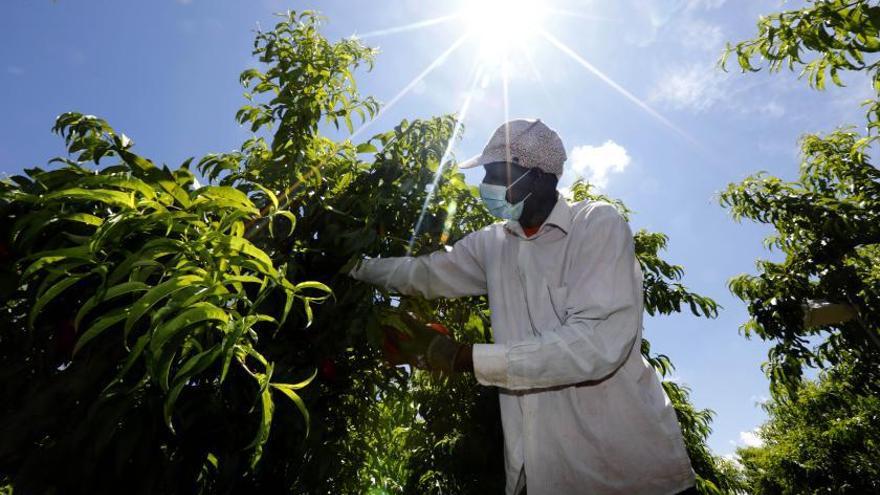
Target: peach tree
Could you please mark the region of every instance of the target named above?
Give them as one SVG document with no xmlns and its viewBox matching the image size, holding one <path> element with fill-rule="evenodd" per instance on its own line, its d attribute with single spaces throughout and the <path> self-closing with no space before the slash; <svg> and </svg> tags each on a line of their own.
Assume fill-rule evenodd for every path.
<svg viewBox="0 0 880 495">
<path fill-rule="evenodd" d="M 247 101 L 235 117 L 253 133 L 236 151 L 192 158 L 172 169 L 134 153 L 132 140 L 100 118 L 71 112 L 60 115 L 53 130 L 64 138 L 69 154 L 54 160 L 52 169 L 30 168 L 0 184 L 0 303 L 0 479 L 22 492 L 240 493 L 345 493 L 499 489 L 501 453 L 496 390 L 479 387 L 471 376 L 437 377 L 385 365 L 381 357 L 382 326 L 396 324 L 395 312 L 412 311 L 427 321 L 442 321 L 461 340 L 492 342 L 485 297 L 433 302 L 396 296 L 349 279 L 346 271 L 362 256 L 398 256 L 425 253 L 440 249 L 493 221 L 461 173 L 441 162 L 457 121 L 451 116 L 402 122 L 357 144 L 347 137 L 356 124 L 375 116 L 379 104 L 357 92 L 355 73 L 372 66 L 375 51 L 350 38 L 331 43 L 319 33 L 320 18 L 310 12 L 286 12 L 271 30 L 256 33 L 254 48 L 259 65 L 240 74 Z M 664 314 L 689 308 L 698 316 L 715 316 L 718 306 L 678 284 L 683 270 L 658 258 L 667 238 L 661 234 L 638 233 L 636 242 L 646 275 L 646 308 Z M 723 475 L 705 445 L 711 413 L 693 408 L 684 389 L 668 381 L 665 385 L 678 411 L 695 467 L 709 492 L 725 487 Z M 661 373 L 669 372 L 669 359 L 651 355 L 646 341 L 641 349 Z M 577 199 L 598 198 L 583 183 L 575 188 Z M 414 238 L 413 229 L 430 194 L 424 220 Z"/>
</svg>

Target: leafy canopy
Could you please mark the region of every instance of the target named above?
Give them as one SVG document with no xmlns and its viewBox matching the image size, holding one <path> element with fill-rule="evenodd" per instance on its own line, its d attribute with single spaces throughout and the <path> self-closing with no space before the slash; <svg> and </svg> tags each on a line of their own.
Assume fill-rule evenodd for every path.
<svg viewBox="0 0 880 495">
<path fill-rule="evenodd" d="M 54 129 L 65 138 L 70 155 L 54 170 L 30 169 L 0 185 L 0 275 L 4 280 L 0 329 L 0 479 L 10 479 L 20 491 L 183 493 L 281 492 L 286 493 L 443 492 L 500 491 L 503 479 L 497 391 L 479 386 L 472 376 L 440 378 L 382 365 L 378 349 L 383 325 L 395 325 L 397 311 L 410 310 L 426 320 L 443 321 L 457 338 L 472 342 L 491 342 L 486 298 L 431 301 L 399 297 L 348 279 L 346 272 L 360 256 L 403 256 L 457 121 L 451 116 L 404 122 L 359 144 L 322 134 L 329 125 L 351 133 L 354 119 L 374 117 L 379 105 L 358 93 L 353 71 L 372 64 L 375 51 L 350 38 L 332 44 L 319 33 L 321 17 L 309 12 L 286 12 L 271 31 L 257 33 L 253 50 L 262 67 L 241 73 L 248 102 L 235 116 L 255 133 L 238 150 L 191 159 L 171 170 L 134 153 L 132 141 L 99 118 L 71 112 L 59 116 Z M 444 166 L 413 248 L 416 255 L 432 252 L 493 221 L 461 173 Z M 668 240 L 663 234 L 638 232 L 635 245 L 646 276 L 646 306 L 653 315 L 689 310 L 696 316 L 715 317 L 719 306 L 681 285 L 683 270 L 658 256 Z M 668 381 L 663 384 L 675 405 L 704 493 L 724 491 L 732 482 L 705 445 L 712 413 L 690 405 L 687 389 Z M 646 340 L 641 351 L 664 376 L 673 366 L 666 356 L 652 355 Z M 606 199 L 579 183 L 575 199 Z M 200 185 L 190 168 L 194 162 L 207 186 Z"/>
<path fill-rule="evenodd" d="M 765 241 L 767 246 L 781 250 L 785 258 L 783 262 L 758 261 L 758 275 L 742 275 L 730 280 L 730 290 L 748 304 L 751 319 L 742 327 L 746 334 L 775 342 L 765 367 L 774 389 L 786 388 L 790 392 L 797 390 L 804 368 L 836 364 L 845 350 L 852 350 L 868 367 L 880 364 L 880 297 L 877 268 L 880 254 L 880 172 L 871 162 L 869 152 L 876 139 L 878 97 L 868 101 L 868 135 L 862 135 L 850 128 L 838 129 L 826 135 L 808 134 L 801 139 L 801 162 L 798 180 L 789 182 L 760 172 L 728 187 L 720 195 L 721 204 L 738 220 L 746 219 L 771 225 L 776 232 Z M 867 73 L 879 95 L 878 63 L 872 55 L 880 46 L 877 30 L 880 10 L 875 1 L 813 1 L 803 8 L 761 17 L 756 38 L 729 46 L 725 56 L 735 53 L 742 70 L 760 70 L 753 60 L 761 56 L 771 71 L 800 67 L 812 85 L 822 90 L 826 72 L 840 85 L 840 72 Z M 814 301 L 844 304 L 854 309 L 856 317 L 814 326 L 805 321 L 805 311 Z M 876 391 L 877 383 L 864 385 Z"/>
<path fill-rule="evenodd" d="M 772 399 L 764 406 L 770 418 L 758 431 L 765 444 L 738 450 L 748 490 L 757 493 L 783 494 L 806 493 L 872 493 L 878 490 L 876 421 L 880 388 L 880 237 L 880 173 L 868 153 L 875 147 L 880 116 L 880 66 L 875 55 L 879 48 L 880 8 L 875 1 L 855 0 L 810 1 L 802 8 L 761 17 L 756 38 L 729 47 L 725 56 L 735 53 L 742 70 L 800 68 L 813 88 L 824 89 L 827 75 L 840 87 L 845 73 L 870 77 L 876 95 L 864 103 L 867 108 L 867 133 L 861 133 L 852 128 L 840 128 L 824 135 L 808 134 L 801 139 L 801 162 L 797 180 L 787 181 L 760 172 L 728 187 L 721 193 L 721 202 L 737 220 L 746 219 L 772 226 L 775 232 L 765 241 L 768 247 L 782 251 L 782 262 L 757 261 L 758 274 L 743 274 L 729 281 L 732 292 L 747 303 L 751 319 L 743 326 L 744 332 L 774 342 L 764 367 L 771 379 Z M 805 367 L 822 369 L 816 381 L 805 380 L 803 376 Z"/>
<path fill-rule="evenodd" d="M 880 431 L 876 427 L 876 421 L 880 414 L 880 397 L 873 394 L 863 394 L 860 390 L 863 377 L 858 377 L 851 361 L 846 359 L 832 369 L 822 373 L 817 381 L 805 383 L 798 397 L 793 400 L 773 399 L 763 406 L 771 419 L 758 430 L 763 446 L 740 448 L 738 453 L 751 493 L 783 494 L 860 493 L 876 493 L 880 488 L 880 469 L 876 461 L 880 455 Z"/>
</svg>

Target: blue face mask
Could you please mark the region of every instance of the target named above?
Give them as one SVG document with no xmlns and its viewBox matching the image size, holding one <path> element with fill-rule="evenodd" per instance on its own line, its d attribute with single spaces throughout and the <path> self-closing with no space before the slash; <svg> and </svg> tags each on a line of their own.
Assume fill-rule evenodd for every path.
<svg viewBox="0 0 880 495">
<path fill-rule="evenodd" d="M 480 195 L 482 200 L 491 214 L 499 218 L 510 220 L 519 220 L 524 206 L 525 200 L 533 193 L 529 192 L 522 200 L 515 204 L 510 203 L 506 198 L 507 190 L 528 174 L 528 172 L 520 177 L 509 186 L 497 185 L 482 183 L 479 186 Z"/>
</svg>

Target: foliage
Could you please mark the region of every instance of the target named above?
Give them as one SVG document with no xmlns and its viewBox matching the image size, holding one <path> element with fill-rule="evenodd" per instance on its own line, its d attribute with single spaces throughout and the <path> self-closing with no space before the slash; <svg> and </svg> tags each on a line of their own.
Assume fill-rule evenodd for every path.
<svg viewBox="0 0 880 495">
<path fill-rule="evenodd" d="M 131 152 L 132 141 L 96 117 L 70 113 L 59 116 L 54 130 L 63 135 L 73 158 L 54 159 L 65 166 L 57 170 L 31 169 L 0 186 L 0 208 L 3 214 L 3 304 L 0 352 L 3 357 L 0 450 L 0 471 L 13 477 L 16 487 L 26 492 L 59 489 L 67 493 L 113 491 L 122 483 L 146 492 L 191 493 L 198 490 L 227 491 L 238 482 L 257 487 L 274 466 L 266 451 L 272 425 L 289 445 L 299 446 L 309 434 L 309 413 L 300 390 L 314 378 L 317 363 L 310 349 L 288 337 L 314 322 L 314 305 L 327 299 L 330 288 L 319 281 L 293 283 L 299 268 L 291 262 L 309 248 L 290 234 L 301 229 L 286 200 L 257 181 L 261 174 L 251 173 L 205 187 L 198 186 L 187 162 L 173 172 Z M 292 119 L 283 134 L 289 141 L 297 128 L 302 141 L 327 111 L 336 119 L 375 105 L 354 103 L 352 69 L 373 52 L 350 40 L 331 46 L 315 32 L 317 17 L 288 14 L 270 35 L 260 34 L 256 51 L 276 67 L 255 90 L 272 92 L 271 77 L 298 78 L 309 98 L 282 99 L 294 86 L 275 97 L 271 115 Z M 302 146 L 294 153 L 286 146 L 266 147 L 264 139 L 254 137 L 236 154 L 204 157 L 198 167 L 215 175 L 237 157 L 255 169 L 273 161 L 281 165 L 299 159 L 325 160 L 327 150 Z M 330 158 L 351 160 L 358 149 L 344 142 Z M 249 70 L 242 78 L 245 82 L 259 75 Z M 290 52 L 292 39 L 302 45 Z M 120 162 L 105 166 L 112 157 Z"/>
<path fill-rule="evenodd" d="M 486 298 L 433 301 L 397 297 L 347 278 L 346 272 L 360 256 L 402 256 L 430 190 L 433 196 L 413 243 L 415 255 L 436 250 L 493 221 L 461 174 L 440 163 L 456 124 L 452 116 L 404 122 L 359 144 L 321 134 L 330 125 L 352 131 L 354 117 L 371 118 L 379 106 L 358 94 L 353 73 L 360 66 L 371 66 L 375 51 L 350 38 L 332 44 L 319 34 L 320 18 L 312 13 L 286 12 L 271 31 L 257 33 L 254 52 L 263 66 L 241 73 L 249 102 L 235 116 L 255 133 L 236 152 L 205 155 L 195 163 L 209 186 L 200 186 L 190 168 L 193 158 L 172 171 L 133 153 L 131 140 L 96 117 L 67 112 L 55 124 L 75 158 L 59 158 L 61 169 L 31 169 L 0 186 L 0 271 L 3 307 L 0 313 L 0 480 L 11 479 L 18 492 L 270 493 L 499 492 L 504 482 L 497 391 L 479 386 L 472 376 L 440 377 L 383 366 L 377 349 L 382 327 L 403 309 L 446 324 L 457 338 L 472 342 L 491 341 Z M 668 240 L 662 234 L 638 232 L 635 243 L 646 275 L 646 306 L 653 315 L 689 310 L 697 316 L 715 317 L 717 304 L 680 286 L 683 270 L 657 256 Z M 704 445 L 711 413 L 692 408 L 685 389 L 666 381 L 705 491 L 730 484 Z M 663 375 L 672 368 L 667 357 L 650 355 L 646 341 L 641 349 Z M 574 194 L 598 198 L 582 183 Z"/>
<path fill-rule="evenodd" d="M 861 384 L 866 379 L 857 375 L 860 367 L 854 366 L 851 358 L 845 357 L 841 362 L 821 374 L 817 382 L 805 381 L 796 399 L 774 398 L 764 406 L 770 418 L 758 431 L 763 446 L 739 448 L 738 453 L 751 493 L 772 494 L 811 494 L 830 493 L 853 494 L 876 493 L 880 490 L 880 466 L 876 461 L 880 456 L 880 431 L 876 426 L 880 413 L 880 399 L 877 395 L 861 393 Z M 873 380 L 879 379 L 875 371 Z"/>
<path fill-rule="evenodd" d="M 187 163 L 172 172 L 130 152 L 132 142 L 96 117 L 70 113 L 59 116 L 54 130 L 64 136 L 70 153 L 78 153 L 77 160 L 56 159 L 66 165 L 50 172 L 34 168 L 4 184 L 1 197 L 6 237 L 15 253 L 10 295 L 4 300 L 3 381 L 4 411 L 2 460 L 22 466 L 23 487 L 41 482 L 43 463 L 72 449 L 95 465 L 70 474 L 99 484 L 108 464 L 129 477 L 140 471 L 145 490 L 197 479 L 199 471 L 225 450 L 249 452 L 251 467 L 258 462 L 269 433 L 276 391 L 287 396 L 308 416 L 296 391 L 312 381 L 304 371 L 275 366 L 260 353 L 260 337 L 283 325 L 296 298 L 308 305 L 326 298 L 330 289 L 319 282 L 289 283 L 269 257 L 245 237 L 246 224 L 260 215 L 251 198 L 240 189 L 214 186 L 196 187 Z M 193 457 L 176 445 L 164 445 L 170 438 L 198 438 L 221 426 L 225 415 L 240 420 L 240 435 L 226 435 Z M 121 161 L 96 171 L 81 164 L 116 157 Z M 270 310 L 262 302 L 275 295 L 286 299 L 281 311 Z M 289 211 L 271 208 L 265 218 L 294 218 Z M 46 416 L 45 406 L 65 411 L 64 415 Z M 82 420 L 82 427 L 71 431 L 70 418 Z M 156 448 L 139 448 L 152 435 Z M 258 195 L 274 200 L 274 194 L 262 189 Z M 160 467 L 176 478 L 155 474 Z M 31 376 L 27 381 L 15 380 L 14 376 Z"/>
<path fill-rule="evenodd" d="M 804 366 L 836 365 L 843 350 L 851 350 L 866 367 L 880 365 L 880 300 L 878 263 L 880 235 L 880 172 L 870 161 L 868 150 L 876 141 L 877 102 L 869 102 L 869 136 L 863 136 L 850 129 L 839 129 L 826 135 L 805 135 L 801 141 L 802 162 L 798 179 L 791 183 L 759 172 L 738 184 L 730 184 L 721 195 L 721 202 L 737 220 L 744 218 L 771 225 L 777 231 L 766 240 L 766 246 L 780 249 L 786 259 L 781 262 L 758 261 L 759 275 L 741 275 L 731 280 L 729 288 L 749 305 L 751 320 L 742 327 L 747 336 L 756 334 L 763 339 L 776 341 L 765 367 L 774 389 L 787 388 L 788 392 L 796 392 Z M 880 47 L 877 27 L 880 22 L 880 9 L 870 1 L 814 1 L 803 8 L 760 18 L 757 37 L 728 48 L 727 54 L 735 52 L 742 70 L 758 70 L 751 60 L 761 55 L 776 72 L 785 64 L 791 68 L 802 66 L 812 85 L 822 89 L 826 72 L 840 85 L 839 71 L 867 71 L 879 92 L 878 63 L 871 56 Z M 848 304 L 857 309 L 858 316 L 851 320 L 811 328 L 804 324 L 804 306 L 811 300 Z M 866 390 L 877 390 L 879 383 L 865 383 Z M 804 50 L 815 56 L 810 62 L 804 62 Z"/>
<path fill-rule="evenodd" d="M 766 241 L 767 245 L 780 249 L 786 258 L 781 262 L 759 261 L 759 275 L 741 275 L 731 280 L 730 289 L 748 304 L 752 319 L 743 326 L 745 333 L 776 342 L 769 355 L 767 370 L 775 387 L 787 384 L 791 390 L 797 387 L 804 366 L 834 365 L 845 350 L 850 350 L 874 365 L 879 363 L 880 274 L 878 270 L 880 231 L 880 172 L 869 161 L 865 148 L 874 139 L 862 138 L 852 131 L 838 130 L 824 137 L 808 135 L 802 141 L 803 161 L 798 181 L 790 182 L 762 174 L 755 175 L 738 184 L 731 184 L 721 195 L 722 204 L 730 209 L 735 218 L 746 218 L 772 225 L 776 232 Z M 825 300 L 852 304 L 859 309 L 859 318 L 825 326 L 805 327 L 803 305 L 809 300 Z"/>
<path fill-rule="evenodd" d="M 270 33 L 258 33 L 255 53 L 270 68 L 243 72 L 242 83 L 253 86 L 252 102 L 265 95 L 268 102 L 247 106 L 236 117 L 256 131 L 276 131 L 270 140 L 255 134 L 236 152 L 209 155 L 198 161 L 198 168 L 213 185 L 198 188 L 187 163 L 172 172 L 130 152 L 131 141 L 98 118 L 65 113 L 56 124 L 77 159 L 59 159 L 68 166 L 49 172 L 37 170 L 3 185 L 4 232 L 3 287 L 13 290 L 4 296 L 3 331 L 0 342 L 4 363 L 0 470 L 26 491 L 116 491 L 122 485 L 169 493 L 257 491 L 308 493 L 360 493 L 365 483 L 358 475 L 376 451 L 364 440 L 388 406 L 381 398 L 404 390 L 405 372 L 381 366 L 375 346 L 381 323 L 398 300 L 347 279 L 347 269 L 360 255 L 402 255 L 455 124 L 451 117 L 407 122 L 358 145 L 321 136 L 320 125 L 374 113 L 375 103 L 357 96 L 352 70 L 371 60 L 373 51 L 350 39 L 331 44 L 318 34 L 319 17 L 288 12 Z M 417 250 L 433 250 L 483 224 L 488 217 L 461 176 L 446 168 L 415 244 Z M 83 164 L 115 156 L 122 162 L 93 170 Z M 318 367 L 319 380 L 302 389 Z"/>
<path fill-rule="evenodd" d="M 729 56 L 735 54 L 739 66 L 745 71 L 759 71 L 762 65 L 755 65 L 755 59 L 768 66 L 770 71 L 777 72 L 786 67 L 793 71 L 797 66 L 801 68 L 801 77 L 806 76 L 811 87 L 824 90 L 828 77 L 837 86 L 844 86 L 841 74 L 852 71 L 860 71 L 868 73 L 876 93 L 880 94 L 880 62 L 875 55 L 880 49 L 880 7 L 876 0 L 808 0 L 807 5 L 800 9 L 785 11 L 760 17 L 757 25 L 758 33 L 756 37 L 727 47 L 720 61 L 723 68 Z M 880 101 L 876 99 L 866 101 L 869 130 L 875 131 L 880 125 Z M 803 59 L 808 55 L 814 56 L 809 61 Z"/>
<path fill-rule="evenodd" d="M 410 439 L 411 447 L 408 464 L 409 474 L 403 493 L 437 494 L 442 493 L 504 493 L 503 438 L 497 389 L 481 386 L 471 374 L 458 374 L 454 376 L 441 376 L 416 371 L 411 384 L 411 395 L 417 407 L 413 412 L 424 421 L 417 421 Z M 485 298 L 473 298 L 468 306 L 456 300 L 446 301 L 439 308 L 444 317 L 442 321 L 450 323 L 458 340 L 474 343 L 491 343 L 488 303 Z"/>
<path fill-rule="evenodd" d="M 764 368 L 771 380 L 772 399 L 765 407 L 771 419 L 759 430 L 765 446 L 741 449 L 739 455 L 749 487 L 754 493 L 872 493 L 878 490 L 876 422 L 878 415 L 880 348 L 880 264 L 880 172 L 871 162 L 868 152 L 876 142 L 880 115 L 880 68 L 875 55 L 879 47 L 880 10 L 874 1 L 810 1 L 805 7 L 760 18 L 757 37 L 729 47 L 724 57 L 735 52 L 742 70 L 759 70 L 753 59 L 761 57 L 772 71 L 800 66 L 814 88 L 824 89 L 827 74 L 836 85 L 843 85 L 842 72 L 864 72 L 872 79 L 876 96 L 863 104 L 868 108 L 866 136 L 846 127 L 824 135 L 810 134 L 802 137 L 800 172 L 796 181 L 786 181 L 760 172 L 726 188 L 720 200 L 737 220 L 744 218 L 772 226 L 775 231 L 764 244 L 782 252 L 782 262 L 757 261 L 758 275 L 741 275 L 729 281 L 732 292 L 747 303 L 751 319 L 742 327 L 746 335 L 774 341 Z M 834 318 L 815 326 L 805 321 L 806 310 L 813 301 L 825 301 L 855 309 L 854 319 Z M 824 369 L 816 383 L 803 379 L 804 367 Z"/>
</svg>

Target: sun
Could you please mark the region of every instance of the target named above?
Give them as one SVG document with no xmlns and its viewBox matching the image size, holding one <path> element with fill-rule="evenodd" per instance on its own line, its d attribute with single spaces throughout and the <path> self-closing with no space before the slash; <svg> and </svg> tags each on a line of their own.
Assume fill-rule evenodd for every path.
<svg viewBox="0 0 880 495">
<path fill-rule="evenodd" d="M 512 46 L 516 46 L 534 39 L 542 31 L 547 9 L 545 3 L 540 0 L 468 0 L 461 13 L 469 34 L 477 40 L 483 57 L 493 57 L 506 55 Z"/>
<path fill-rule="evenodd" d="M 407 252 L 411 251 L 442 173 L 452 153 L 475 96 L 495 82 L 499 82 L 505 122 L 510 120 L 510 81 L 524 72 L 521 68 L 529 70 L 548 98 L 552 98 L 544 83 L 541 71 L 535 62 L 536 46 L 551 46 L 671 130 L 703 149 L 697 140 L 616 81 L 560 39 L 557 32 L 566 27 L 558 25 L 560 19 L 575 19 L 580 30 L 589 29 L 584 22 L 603 22 L 611 20 L 600 13 L 571 10 L 557 7 L 556 0 L 458 0 L 459 7 L 446 14 L 356 35 L 361 39 L 378 37 L 416 31 L 449 23 L 454 25 L 451 30 L 459 32 L 459 36 L 383 106 L 373 118 L 362 125 L 351 135 L 352 139 L 363 131 L 429 75 L 448 61 L 452 53 L 464 46 L 472 48 L 473 75 L 456 114 L 456 122 L 419 215 Z M 553 28 L 545 25 L 549 20 Z"/>
</svg>

